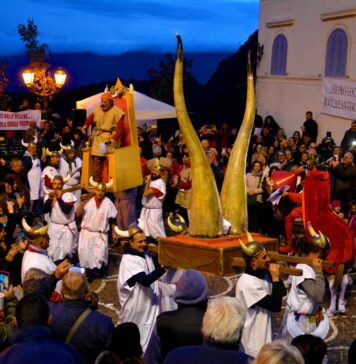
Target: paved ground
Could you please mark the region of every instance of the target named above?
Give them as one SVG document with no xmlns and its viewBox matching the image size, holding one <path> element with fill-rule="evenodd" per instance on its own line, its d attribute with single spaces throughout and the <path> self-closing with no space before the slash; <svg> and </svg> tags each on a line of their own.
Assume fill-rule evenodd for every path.
<svg viewBox="0 0 356 364">
<path fill-rule="evenodd" d="M 347 363 L 347 353 L 349 346 L 353 339 L 356 339 L 356 287 L 355 282 L 348 292 L 348 310 L 346 315 L 338 315 L 331 319 L 331 329 L 326 341 L 328 345 L 328 364 L 340 364 Z M 99 306 L 99 310 L 113 318 L 114 324 L 118 324 L 118 312 L 119 308 L 116 284 L 118 269 L 121 256 L 117 250 L 111 250 L 109 269 L 109 275 L 106 279 L 100 280 L 95 280 L 89 287 L 98 293 L 100 301 Z M 223 295 L 234 295 L 235 287 L 238 276 L 224 277 L 206 276 L 209 287 L 209 297 L 217 297 Z M 275 318 L 277 330 L 281 320 L 282 314 L 277 314 Z M 326 308 L 328 303 L 326 299 L 325 306 Z"/>
</svg>

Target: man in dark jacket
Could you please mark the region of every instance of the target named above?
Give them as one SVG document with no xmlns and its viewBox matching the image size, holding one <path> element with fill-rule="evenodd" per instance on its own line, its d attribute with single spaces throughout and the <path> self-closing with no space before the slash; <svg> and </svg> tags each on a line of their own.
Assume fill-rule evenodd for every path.
<svg viewBox="0 0 356 364">
<path fill-rule="evenodd" d="M 85 363 L 82 357 L 70 347 L 54 339 L 48 325 L 50 320 L 49 309 L 46 299 L 42 295 L 32 294 L 23 298 L 16 307 L 16 325 L 20 330 L 13 340 L 13 345 L 3 352 L 0 356 L 0 362 L 3 364 L 45 364 L 49 363 L 58 364 L 64 363 L 69 364 L 83 364 Z"/>
<path fill-rule="evenodd" d="M 177 310 L 165 312 L 159 315 L 145 354 L 144 360 L 146 364 L 161 363 L 166 356 L 170 351 L 182 346 L 189 345 L 200 345 L 203 341 L 201 330 L 203 317 L 206 311 L 208 296 L 208 287 L 205 279 L 199 271 L 191 270 L 186 270 L 177 283 L 174 299 L 178 306 Z"/>
<path fill-rule="evenodd" d="M 93 363 L 100 352 L 110 345 L 112 337 L 113 324 L 111 318 L 98 312 L 93 311 L 88 308 L 88 301 L 85 300 L 85 296 L 88 290 L 86 277 L 79 271 L 75 270 L 71 270 L 63 277 L 62 286 L 63 303 L 50 303 L 50 309 L 52 316 L 52 321 L 50 326 L 55 338 L 69 343 L 81 353 L 88 363 Z M 87 309 L 88 314 L 83 320 L 69 341 L 69 333 L 76 321 Z"/>
<path fill-rule="evenodd" d="M 351 128 L 345 132 L 345 133 L 340 145 L 343 152 L 344 153 L 350 151 L 350 148 L 356 146 L 352 143 L 356 143 L 356 120 L 354 120 L 353 122 L 352 120 Z"/>
</svg>

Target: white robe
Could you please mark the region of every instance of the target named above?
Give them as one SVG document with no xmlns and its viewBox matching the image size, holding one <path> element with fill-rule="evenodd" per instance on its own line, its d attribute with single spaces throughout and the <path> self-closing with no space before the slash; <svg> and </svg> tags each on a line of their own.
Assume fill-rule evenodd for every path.
<svg viewBox="0 0 356 364">
<path fill-rule="evenodd" d="M 237 282 L 236 289 L 236 297 L 241 303 L 245 305 L 247 309 L 246 320 L 243 328 L 241 340 L 245 353 L 254 357 L 256 357 L 259 351 L 263 345 L 272 341 L 272 313 L 255 304 L 268 295 L 272 294 L 272 285 L 267 281 L 245 273 L 243 273 Z"/>
<path fill-rule="evenodd" d="M 311 334 L 318 337 L 325 338 L 329 330 L 329 320 L 326 314 L 324 312 L 324 318 L 317 327 L 317 324 L 304 315 L 314 315 L 319 310 L 320 306 L 313 301 L 313 299 L 299 286 L 306 280 L 316 280 L 316 272 L 311 266 L 304 264 L 297 264 L 296 268 L 303 271 L 303 276 L 291 276 L 291 288 L 287 300 L 287 305 L 280 331 L 283 337 L 289 336 L 291 338 L 305 334 Z M 299 316 L 297 321 L 294 312 L 305 314 Z"/>
<path fill-rule="evenodd" d="M 69 188 L 80 184 L 80 177 L 81 173 L 82 161 L 79 157 L 76 157 L 73 162 L 68 162 L 65 158 L 61 158 L 60 160 L 60 164 L 59 168 L 61 175 L 65 177 L 69 174 L 71 174 L 71 178 L 64 184 L 63 189 Z M 81 193 L 81 190 L 75 190 L 77 191 L 72 191 L 72 192 L 75 196 L 77 200 L 75 203 L 75 210 L 78 205 L 79 205 Z"/>
<path fill-rule="evenodd" d="M 55 261 L 64 259 L 66 255 L 71 256 L 76 252 L 78 239 L 78 232 L 75 220 L 75 211 L 74 206 L 69 214 L 64 214 L 57 201 L 49 214 L 49 225 L 48 234 L 50 238 L 48 253 L 51 258 Z M 77 200 L 73 193 L 67 192 L 62 195 L 62 200 L 66 203 L 75 203 Z"/>
<path fill-rule="evenodd" d="M 27 174 L 27 178 L 29 183 L 30 195 L 30 200 L 38 200 L 41 196 L 42 198 L 42 189 L 41 176 L 42 172 L 41 165 L 39 158 L 33 158 L 33 157 L 27 150 L 24 154 L 24 156 L 30 157 L 32 162 L 32 166 L 30 170 L 29 170 Z"/>
<path fill-rule="evenodd" d="M 150 188 L 154 188 L 160 191 L 162 194 L 158 199 L 155 195 L 147 196 L 143 196 L 142 201 L 142 208 L 140 218 L 143 224 L 143 230 L 146 236 L 150 236 L 156 239 L 158 236 L 166 237 L 164 226 L 163 217 L 163 213 L 162 208 L 164 199 L 166 195 L 166 186 L 165 182 L 161 179 L 157 179 L 150 182 Z"/>
<path fill-rule="evenodd" d="M 114 205 L 109 198 L 105 197 L 98 209 L 96 206 L 95 198 L 93 196 L 84 207 L 84 216 L 82 221 L 78 247 L 78 253 L 81 267 L 92 269 L 96 267 L 100 269 L 102 265 L 107 265 L 108 261 L 108 237 L 107 235 L 110 229 L 109 222 L 109 218 L 116 218 L 117 211 Z"/>
<path fill-rule="evenodd" d="M 26 251 L 22 260 L 21 275 L 22 284 L 26 273 L 30 268 L 37 268 L 42 270 L 48 274 L 52 274 L 53 272 L 56 268 L 56 266 L 52 260 L 48 256 L 48 255 L 37 253 L 39 252 L 34 252 L 27 250 Z"/>
<path fill-rule="evenodd" d="M 120 323 L 127 322 L 133 322 L 138 326 L 141 337 L 141 345 L 144 353 L 146 349 L 154 326 L 156 321 L 156 318 L 159 313 L 159 292 L 158 281 L 153 282 L 149 287 L 145 287 L 137 282 L 133 287 L 129 287 L 127 281 L 133 276 L 141 272 L 148 274 L 152 272 L 155 268 L 152 258 L 147 255 L 145 259 L 139 256 L 128 254 L 124 254 L 121 261 L 119 271 L 117 285 L 121 310 L 120 308 L 119 319 Z"/>
</svg>

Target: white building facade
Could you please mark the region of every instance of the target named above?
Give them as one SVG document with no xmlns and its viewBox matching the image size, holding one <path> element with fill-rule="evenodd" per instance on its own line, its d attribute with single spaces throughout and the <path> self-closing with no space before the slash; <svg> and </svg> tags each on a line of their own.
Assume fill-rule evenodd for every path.
<svg viewBox="0 0 356 364">
<path fill-rule="evenodd" d="M 356 0 L 260 0 L 259 42 L 264 48 L 264 55 L 257 71 L 257 81 L 256 88 L 258 113 L 264 118 L 269 114 L 273 116 L 279 125 L 285 129 L 287 136 L 291 136 L 294 130 L 299 130 L 305 119 L 305 112 L 309 110 L 313 112 L 313 118 L 318 122 L 318 142 L 325 136 L 327 131 L 331 131 L 335 142 L 339 145 L 346 130 L 350 128 L 351 121 L 356 118 Z M 334 84 L 334 90 L 338 90 L 339 101 L 323 96 L 323 86 L 325 94 L 326 80 Z"/>
</svg>

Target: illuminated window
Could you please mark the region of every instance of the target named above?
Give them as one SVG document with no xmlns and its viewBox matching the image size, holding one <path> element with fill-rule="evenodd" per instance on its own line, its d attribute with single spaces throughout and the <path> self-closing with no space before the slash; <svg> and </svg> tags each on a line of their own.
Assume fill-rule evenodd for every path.
<svg viewBox="0 0 356 364">
<path fill-rule="evenodd" d="M 275 39 L 273 45 L 272 51 L 271 74 L 274 75 L 285 75 L 286 73 L 287 54 L 288 46 L 287 40 L 285 36 L 281 34 L 279 34 Z"/>
<path fill-rule="evenodd" d="M 346 71 L 347 56 L 348 44 L 348 39 L 346 34 L 343 29 L 338 28 L 333 31 L 330 35 L 327 43 L 326 56 L 325 77 L 345 77 Z"/>
</svg>

